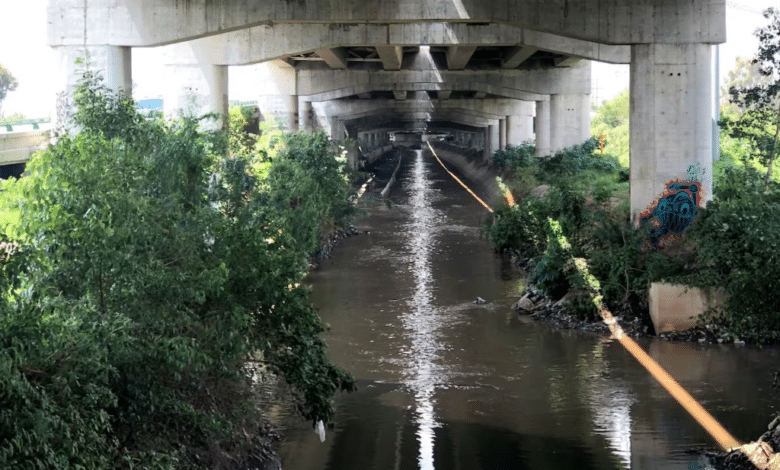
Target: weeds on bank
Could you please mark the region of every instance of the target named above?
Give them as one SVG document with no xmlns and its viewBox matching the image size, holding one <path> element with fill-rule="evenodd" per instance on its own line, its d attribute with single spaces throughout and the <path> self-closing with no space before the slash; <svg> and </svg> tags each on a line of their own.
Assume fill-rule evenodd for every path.
<svg viewBox="0 0 780 470">
<path fill-rule="evenodd" d="M 613 157 L 596 153 L 596 139 L 591 139 L 584 144 L 560 151 L 551 157 L 536 158 L 532 144 L 509 148 L 496 154 L 494 160 L 502 172 L 501 181 L 514 195 L 517 205 L 498 207 L 486 224 L 489 237 L 499 251 L 511 247 L 531 260 L 531 280 L 543 292 L 555 298 L 571 291 L 573 299 L 570 305 L 583 317 L 597 319 L 597 311 L 580 297 L 582 287 L 568 267 L 565 256 L 550 241 L 556 234 L 551 233 L 547 219 L 556 220 L 562 234 L 571 242 L 571 256 L 586 259 L 590 270 L 600 283 L 605 304 L 614 311 L 629 307 L 635 312 L 647 311 L 647 289 L 652 281 L 676 282 L 693 286 L 722 288 L 729 296 L 725 309 L 713 313 L 711 319 L 725 326 L 733 337 L 759 342 L 772 342 L 780 340 L 780 254 L 780 184 L 764 181 L 759 173 L 749 168 L 735 166 L 719 168 L 714 183 L 714 198 L 698 215 L 696 221 L 687 231 L 682 243 L 655 249 L 647 242 L 647 227 L 635 228 L 629 214 L 627 172 Z"/>
</svg>

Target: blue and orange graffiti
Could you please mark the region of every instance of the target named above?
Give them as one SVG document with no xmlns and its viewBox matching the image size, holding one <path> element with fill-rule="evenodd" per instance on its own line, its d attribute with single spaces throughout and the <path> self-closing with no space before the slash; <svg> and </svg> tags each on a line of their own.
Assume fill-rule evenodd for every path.
<svg viewBox="0 0 780 470">
<path fill-rule="evenodd" d="M 644 211 L 640 215 L 639 219 L 640 225 L 650 222 L 651 228 L 648 235 L 650 243 L 654 247 L 663 246 L 682 237 L 683 232 L 693 223 L 702 201 L 702 182 L 673 180 L 666 184 L 666 190 Z"/>
</svg>

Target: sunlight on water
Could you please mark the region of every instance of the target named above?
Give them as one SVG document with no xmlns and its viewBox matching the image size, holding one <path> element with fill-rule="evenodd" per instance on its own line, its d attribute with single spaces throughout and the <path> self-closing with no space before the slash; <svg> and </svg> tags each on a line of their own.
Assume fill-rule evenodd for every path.
<svg viewBox="0 0 780 470">
<path fill-rule="evenodd" d="M 434 396 L 436 384 L 442 382 L 436 361 L 442 348 L 438 341 L 438 330 L 440 326 L 439 313 L 433 304 L 433 277 L 431 265 L 431 256 L 436 242 L 434 235 L 438 220 L 442 216 L 430 205 L 433 191 L 423 159 L 421 150 L 417 150 L 410 186 L 411 221 L 407 227 L 407 234 L 409 250 L 409 266 L 414 282 L 414 292 L 407 311 L 402 317 L 406 335 L 411 339 L 410 349 L 407 353 L 407 384 L 412 390 L 415 400 L 415 415 L 418 427 L 417 435 L 419 447 L 418 461 L 420 470 L 434 470 L 434 430 L 439 424 L 436 419 L 434 408 L 435 403 Z"/>
</svg>

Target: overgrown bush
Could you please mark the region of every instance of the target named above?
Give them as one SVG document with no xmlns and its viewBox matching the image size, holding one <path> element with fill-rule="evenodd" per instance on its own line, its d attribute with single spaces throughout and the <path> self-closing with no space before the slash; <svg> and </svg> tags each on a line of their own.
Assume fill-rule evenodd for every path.
<svg viewBox="0 0 780 470">
<path fill-rule="evenodd" d="M 492 155 L 492 160 L 499 170 L 507 170 L 517 171 L 532 164 L 535 159 L 535 145 L 528 143 L 524 143 L 517 146 L 510 145 L 503 149 L 497 151 Z"/>
<path fill-rule="evenodd" d="M 730 296 L 722 316 L 734 334 L 742 338 L 764 341 L 780 340 L 780 293 L 776 290 L 780 282 L 780 240 L 776 235 L 780 227 L 780 187 L 774 182 L 765 183 L 761 176 L 749 171 L 734 169 L 715 192 L 716 198 L 700 211 L 695 224 L 686 232 L 686 239 L 697 248 L 697 264 L 695 273 L 686 278 L 691 285 L 722 287 Z"/>
<path fill-rule="evenodd" d="M 172 123 L 137 116 L 131 99 L 106 95 L 90 76 L 76 94 L 78 135 L 61 137 L 57 144 L 30 160 L 25 178 L 4 181 L 0 190 L 0 210 L 22 215 L 4 220 L 0 232 L 17 247 L 0 261 L 4 277 L 0 287 L 0 468 L 226 468 L 228 451 L 235 465 L 249 462 L 251 439 L 262 418 L 251 402 L 251 370 L 264 370 L 284 378 L 296 395 L 301 415 L 312 421 L 331 419 L 333 393 L 354 389 L 354 379 L 329 361 L 320 334 L 324 329 L 301 282 L 321 228 L 347 222 L 349 188 L 337 155 L 322 136 L 289 136 L 269 131 L 258 148 L 225 157 L 227 139 L 222 132 L 202 132 L 195 117 Z"/>
</svg>

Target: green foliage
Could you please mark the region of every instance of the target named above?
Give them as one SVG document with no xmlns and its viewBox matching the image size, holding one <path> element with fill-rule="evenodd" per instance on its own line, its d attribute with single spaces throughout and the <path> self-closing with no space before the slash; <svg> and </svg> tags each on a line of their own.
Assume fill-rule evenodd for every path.
<svg viewBox="0 0 780 470">
<path fill-rule="evenodd" d="M 535 145 L 530 143 L 524 143 L 517 146 L 510 145 L 503 149 L 497 151 L 493 154 L 492 159 L 495 165 L 501 170 L 509 169 L 516 172 L 523 168 L 532 164 L 535 159 Z"/>
<path fill-rule="evenodd" d="M 759 42 L 759 49 L 752 63 L 759 65 L 758 72 L 763 76 L 771 79 L 744 87 L 732 86 L 729 90 L 730 100 L 742 113 L 735 119 L 727 115 L 718 124 L 732 137 L 744 140 L 749 143 L 753 151 L 753 155 L 759 162 L 767 167 L 766 181 L 771 180 L 774 160 L 778 150 L 778 135 L 780 135 L 780 82 L 778 78 L 780 69 L 780 11 L 770 7 L 764 13 L 764 17 L 770 21 L 768 25 L 755 31 Z"/>
<path fill-rule="evenodd" d="M 600 106 L 591 124 L 591 133 L 595 136 L 605 136 L 604 150 L 606 154 L 614 156 L 618 161 L 621 167 L 627 168 L 629 163 L 629 107 L 630 103 L 628 90 L 624 90 L 609 101 Z"/>
<path fill-rule="evenodd" d="M 698 215 L 696 223 L 687 231 L 686 238 L 698 248 L 696 271 L 686 279 L 691 285 L 722 287 L 730 296 L 724 314 L 731 331 L 742 338 L 764 341 L 777 340 L 780 329 L 780 295 L 775 287 L 780 284 L 780 270 L 776 269 L 780 250 L 780 241 L 775 235 L 780 227 L 780 187 L 774 182 L 766 183 L 756 176 L 756 172 L 732 170 L 715 193 L 715 199 Z"/>
<path fill-rule="evenodd" d="M 212 468 L 228 448 L 238 457 L 245 434 L 260 418 L 249 400 L 249 363 L 283 377 L 297 396 L 300 411 L 306 419 L 327 421 L 333 414 L 331 399 L 337 390 L 354 390 L 354 379 L 329 361 L 320 334 L 324 328 L 301 285 L 308 257 L 317 246 L 320 229 L 348 221 L 348 185 L 337 155 L 324 136 L 286 136 L 269 131 L 256 147 L 248 150 L 217 132 L 203 132 L 194 117 L 173 123 L 141 117 L 129 97 L 105 94 L 99 82 L 89 77 L 76 93 L 78 136 L 65 137 L 30 161 L 25 178 L 3 181 L 0 190 L 0 213 L 14 212 L 25 216 L 7 219 L 0 231 L 18 247 L 0 261 L 0 468 Z M 237 152 L 225 157 L 228 143 Z"/>
<path fill-rule="evenodd" d="M 6 97 L 8 93 L 13 91 L 18 87 L 18 82 L 8 69 L 1 64 L 0 65 L 0 107 L 3 101 Z"/>
<path fill-rule="evenodd" d="M 597 138 L 593 137 L 581 144 L 558 151 L 552 156 L 540 159 L 537 169 L 537 178 L 541 181 L 554 184 L 561 179 L 579 175 L 582 171 L 589 170 L 595 170 L 605 172 L 609 172 L 615 170 L 615 162 L 603 158 L 593 153 L 598 147 L 599 143 Z"/>
<path fill-rule="evenodd" d="M 540 259 L 536 264 L 533 273 L 533 278 L 538 288 L 553 298 L 558 298 L 564 295 L 569 289 L 570 261 L 571 257 L 570 246 L 559 223 L 548 217 L 546 226 L 547 240 L 547 247 Z"/>
</svg>

